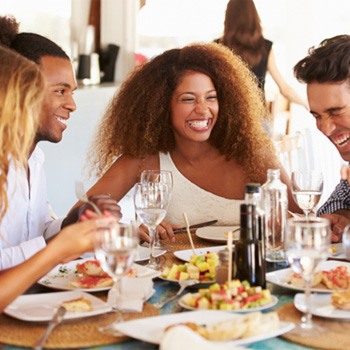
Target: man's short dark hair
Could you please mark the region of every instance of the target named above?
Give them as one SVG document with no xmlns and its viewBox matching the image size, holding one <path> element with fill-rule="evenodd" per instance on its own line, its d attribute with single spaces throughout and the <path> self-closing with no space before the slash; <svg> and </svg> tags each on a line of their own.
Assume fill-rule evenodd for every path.
<svg viewBox="0 0 350 350">
<path fill-rule="evenodd" d="M 46 37 L 33 33 L 22 32 L 18 34 L 19 24 L 13 16 L 0 16 L 0 44 L 9 47 L 28 59 L 40 65 L 41 58 L 45 56 L 51 56 L 69 59 L 69 57 L 61 47 Z"/>
<path fill-rule="evenodd" d="M 318 47 L 311 47 L 308 52 L 308 56 L 307 56 L 296 64 L 294 68 L 294 73 L 299 82 L 310 83 L 315 82 L 319 83 L 334 82 L 343 82 L 350 78 L 350 35 L 339 35 L 337 36 L 323 40 Z"/>
</svg>

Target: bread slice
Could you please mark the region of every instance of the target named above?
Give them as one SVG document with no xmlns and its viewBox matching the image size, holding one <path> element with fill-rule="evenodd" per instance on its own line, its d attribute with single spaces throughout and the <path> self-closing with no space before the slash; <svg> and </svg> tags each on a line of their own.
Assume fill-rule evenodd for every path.
<svg viewBox="0 0 350 350">
<path fill-rule="evenodd" d="M 305 288 L 305 282 L 301 276 L 302 275 L 296 274 L 298 273 L 293 273 L 290 279 L 290 284 L 297 288 L 301 288 L 299 289 Z M 314 274 L 311 286 L 314 287 L 318 286 L 322 281 L 322 272 L 318 272 Z"/>
<path fill-rule="evenodd" d="M 83 297 L 81 297 L 81 298 L 69 300 L 62 303 L 62 306 L 69 312 L 87 312 L 93 310 L 91 301 Z"/>
<path fill-rule="evenodd" d="M 348 310 L 350 310 L 350 291 L 345 291 L 347 292 L 339 292 L 333 293 L 331 297 L 332 303 L 332 305 L 339 309 Z"/>
<path fill-rule="evenodd" d="M 90 276 L 84 275 L 86 276 L 78 277 L 69 283 L 70 287 L 86 289 L 95 288 L 100 288 L 112 286 L 114 282 L 113 283 L 113 279 L 110 277 Z"/>
<path fill-rule="evenodd" d="M 76 269 L 78 273 L 80 273 L 84 275 L 95 276 L 108 276 L 108 274 L 101 268 L 100 263 L 96 260 L 88 260 L 81 264 L 78 263 L 76 266 Z"/>
</svg>

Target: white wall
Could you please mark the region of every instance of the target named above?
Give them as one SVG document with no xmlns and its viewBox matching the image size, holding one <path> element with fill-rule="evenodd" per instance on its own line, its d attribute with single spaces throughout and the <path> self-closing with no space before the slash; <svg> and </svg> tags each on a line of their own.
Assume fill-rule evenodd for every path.
<svg viewBox="0 0 350 350">
<path fill-rule="evenodd" d="M 117 88 L 115 85 L 103 85 L 99 86 L 85 87 L 80 88 L 75 92 L 74 97 L 77 106 L 77 110 L 71 115 L 69 120 L 61 142 L 57 144 L 46 142 L 39 143 L 40 147 L 44 150 L 46 156 L 45 165 L 47 180 L 48 196 L 53 209 L 57 215 L 61 216 L 65 215 L 77 200 L 75 196 L 74 186 L 76 179 L 85 181 L 86 189 L 94 182 L 91 180 L 87 181 L 84 175 L 84 168 L 87 151 L 91 142 L 94 131 L 104 111 Z"/>
</svg>

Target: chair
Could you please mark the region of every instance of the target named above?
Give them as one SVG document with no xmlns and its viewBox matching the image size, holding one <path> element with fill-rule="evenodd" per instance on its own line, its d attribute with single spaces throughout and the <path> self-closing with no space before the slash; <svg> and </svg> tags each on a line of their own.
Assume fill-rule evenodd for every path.
<svg viewBox="0 0 350 350">
<path fill-rule="evenodd" d="M 305 128 L 304 132 L 297 132 L 292 135 L 286 135 L 282 136 L 274 142 L 278 156 L 282 164 L 290 176 L 293 171 L 300 169 L 313 169 L 314 167 L 312 153 L 313 155 L 312 144 L 312 138 L 309 130 Z"/>
</svg>

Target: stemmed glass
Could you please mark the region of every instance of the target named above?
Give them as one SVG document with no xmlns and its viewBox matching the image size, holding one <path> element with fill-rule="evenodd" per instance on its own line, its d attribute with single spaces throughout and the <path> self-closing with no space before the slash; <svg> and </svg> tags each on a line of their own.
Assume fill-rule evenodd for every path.
<svg viewBox="0 0 350 350">
<path fill-rule="evenodd" d="M 140 179 L 140 183 L 145 184 L 152 182 L 161 183 L 163 183 L 168 186 L 168 189 L 169 195 L 170 197 L 172 192 L 173 186 L 173 180 L 172 173 L 171 171 L 163 170 L 144 170 L 141 174 Z M 154 245 L 155 249 L 160 249 L 165 250 L 165 248 L 161 243 L 159 237 L 159 236 L 156 232 L 155 237 L 155 243 Z"/>
<path fill-rule="evenodd" d="M 291 184 L 293 197 L 298 206 L 302 209 L 307 219 L 308 219 L 311 211 L 315 208 L 319 201 L 322 193 L 323 187 L 323 177 L 321 172 L 314 170 L 302 170 L 300 171 L 293 171 L 291 178 Z"/>
<path fill-rule="evenodd" d="M 155 244 L 156 228 L 165 217 L 169 198 L 169 191 L 168 186 L 162 183 L 150 182 L 145 184 L 140 183 L 136 184 L 134 196 L 134 204 L 136 213 L 141 222 L 147 226 L 151 240 L 150 251 L 150 260 L 146 266 L 159 271 L 160 267 L 155 257 Z"/>
<path fill-rule="evenodd" d="M 293 218 L 289 219 L 285 244 L 287 258 L 293 271 L 301 276 L 305 283 L 305 313 L 301 319 L 301 323 L 295 328 L 293 332 L 301 336 L 313 336 L 319 334 L 322 328 L 313 324 L 312 319 L 310 300 L 311 296 L 311 285 L 314 274 L 319 265 L 328 258 L 331 244 L 331 233 L 329 221 L 326 219 L 317 217 L 309 219 L 305 217 L 303 218 Z"/>
<path fill-rule="evenodd" d="M 122 310 L 119 310 L 118 301 L 122 294 L 121 289 L 122 278 L 128 271 L 132 265 L 137 254 L 139 238 L 139 228 L 134 224 L 122 224 L 115 222 L 110 222 L 98 229 L 98 230 L 95 236 L 95 255 L 103 270 L 113 278 L 117 292 L 117 294 L 114 308 L 119 316 L 113 324 L 98 328 L 101 332 L 116 336 L 122 335 L 116 328 L 119 322 L 123 321 Z"/>
</svg>

